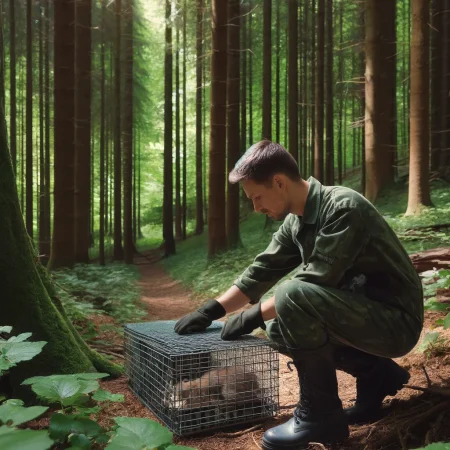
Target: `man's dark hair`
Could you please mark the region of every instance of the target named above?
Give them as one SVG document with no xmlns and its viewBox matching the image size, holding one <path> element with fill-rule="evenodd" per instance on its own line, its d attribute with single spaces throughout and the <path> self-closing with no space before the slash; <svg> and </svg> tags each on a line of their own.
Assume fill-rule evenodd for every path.
<svg viewBox="0 0 450 450">
<path fill-rule="evenodd" d="M 239 160 L 229 175 L 229 182 L 233 184 L 246 180 L 251 180 L 257 183 L 262 184 L 271 183 L 273 176 L 278 173 L 282 173 L 288 177 L 293 181 L 297 181 L 301 179 L 298 165 L 292 155 L 281 145 L 267 140 L 263 140 L 251 146 Z"/>
</svg>

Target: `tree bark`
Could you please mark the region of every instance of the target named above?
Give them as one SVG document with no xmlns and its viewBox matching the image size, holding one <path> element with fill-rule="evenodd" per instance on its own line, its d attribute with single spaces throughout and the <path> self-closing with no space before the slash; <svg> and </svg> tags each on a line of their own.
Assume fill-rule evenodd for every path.
<svg viewBox="0 0 450 450">
<path fill-rule="evenodd" d="M 165 248 L 165 256 L 175 254 L 175 243 L 173 231 L 173 192 L 172 157 L 172 85 L 172 34 L 171 11 L 171 0 L 166 0 L 166 18 L 165 41 L 165 61 L 164 65 L 165 75 L 164 81 L 165 85 L 164 122 L 164 188 L 163 211 L 163 236 Z"/>
<path fill-rule="evenodd" d="M 113 260 L 123 260 L 124 254 L 122 243 L 122 196 L 121 192 L 122 182 L 122 168 L 121 129 L 121 116 L 122 112 L 121 103 L 121 67 L 122 63 L 121 58 L 121 34 L 122 0 L 115 0 L 115 37 L 114 60 L 114 97 L 115 101 L 114 110 L 114 189 L 114 241 Z"/>
<path fill-rule="evenodd" d="M 395 4 L 389 0 L 383 0 L 384 7 L 380 7 L 380 0 L 366 0 L 366 37 L 365 41 L 366 49 L 366 72 L 365 95 L 366 99 L 365 118 L 366 178 L 365 195 L 370 201 L 374 202 L 382 188 L 393 181 L 394 175 L 395 149 L 395 137 L 393 131 L 393 122 L 395 121 L 393 95 L 395 87 L 395 60 Z"/>
<path fill-rule="evenodd" d="M 91 59 L 92 55 L 91 42 L 91 16 L 92 0 L 76 0 L 75 5 L 75 82 L 75 165 L 74 220 L 75 263 L 89 263 L 90 229 L 91 177 L 91 78 Z"/>
<path fill-rule="evenodd" d="M 204 7 L 203 0 L 197 0 L 196 33 L 196 223 L 195 234 L 202 234 L 204 229 L 203 210 L 203 172 L 202 133 L 202 94 L 203 90 L 202 83 L 202 56 L 203 48 L 202 44 L 203 34 L 203 9 Z"/>
<path fill-rule="evenodd" d="M 315 178 L 322 182 L 324 178 L 324 149 L 323 143 L 324 121 L 324 63 L 325 41 L 325 0 L 318 0 L 317 31 L 317 56 L 315 96 L 315 143 L 314 166 L 314 174 Z"/>
<path fill-rule="evenodd" d="M 133 0 L 126 0 L 125 7 L 123 12 L 124 24 L 124 109 L 123 136 L 124 162 L 123 161 L 124 179 L 123 199 L 124 208 L 123 212 L 124 216 L 124 261 L 128 264 L 132 264 L 135 250 L 133 239 L 132 203 L 133 189 L 133 53 L 134 49 L 133 28 L 133 21 L 134 17 L 133 12 L 134 4 Z"/>
<path fill-rule="evenodd" d="M 429 0 L 412 0 L 412 31 L 411 54 L 410 93 L 410 163 L 408 207 L 405 215 L 413 215 L 420 214 L 425 206 L 431 206 L 429 187 L 429 67 Z"/>
<path fill-rule="evenodd" d="M 333 65 L 333 0 L 327 0 L 326 5 L 326 17 L 325 21 L 326 25 L 327 44 L 326 49 L 326 113 L 326 184 L 330 185 L 334 185 L 334 122 L 333 118 L 334 114 L 334 102 L 333 98 L 334 94 Z"/>
<path fill-rule="evenodd" d="M 240 100 L 239 96 L 240 80 L 240 66 L 239 62 L 240 54 L 240 0 L 228 0 L 228 13 L 229 21 L 228 42 L 227 93 L 228 97 L 227 114 L 227 153 L 228 173 L 233 169 L 240 156 L 240 135 L 239 122 Z M 229 248 L 235 248 L 240 244 L 239 233 L 239 184 L 231 184 L 227 182 L 228 188 L 227 203 L 226 226 L 227 240 Z M 264 105 L 263 107 L 263 116 L 264 114 Z"/>
<path fill-rule="evenodd" d="M 297 25 L 297 0 L 288 0 L 288 103 L 288 112 L 289 142 L 288 150 L 293 155 L 294 159 L 298 162 L 298 114 L 298 108 L 297 104 L 298 100 L 298 72 L 297 49 L 297 40 L 298 36 Z"/>
<path fill-rule="evenodd" d="M 182 170 L 183 184 L 182 213 L 182 238 L 186 240 L 187 216 L 187 121 L 186 117 L 187 111 L 187 91 L 186 87 L 187 81 L 187 68 L 186 64 L 187 44 L 187 2 L 184 0 L 183 7 L 183 79 L 182 83 L 183 87 L 183 166 Z"/>
<path fill-rule="evenodd" d="M 280 34 L 281 27 L 280 24 L 280 3 L 278 0 L 276 3 L 276 59 L 275 82 L 275 133 L 275 141 L 280 144 L 280 55 L 281 51 Z"/>
<path fill-rule="evenodd" d="M 9 6 L 10 18 L 9 22 L 10 30 L 10 112 L 10 148 L 14 173 L 17 174 L 17 109 L 16 105 L 17 101 L 16 96 L 16 27 L 15 6 L 16 0 L 9 0 Z"/>
<path fill-rule="evenodd" d="M 176 150 L 175 161 L 175 237 L 177 240 L 181 239 L 182 231 L 181 206 L 181 198 L 180 149 L 181 145 L 180 140 L 180 69 L 179 61 L 180 47 L 180 26 L 178 12 L 179 5 L 177 0 L 175 3 L 176 15 L 175 19 L 176 35 L 175 71 L 175 99 L 176 103 L 175 108 L 175 146 Z"/>
<path fill-rule="evenodd" d="M 106 3 L 102 1 L 101 12 L 101 37 L 100 72 L 100 155 L 99 168 L 100 172 L 99 215 L 99 259 L 100 265 L 105 266 L 105 247 L 104 243 L 105 239 L 105 196 L 107 196 L 107 190 L 105 194 L 105 162 L 105 139 L 105 127 L 106 123 L 105 110 L 105 52 L 106 40 L 105 36 L 106 32 L 105 26 L 106 10 Z"/>
<path fill-rule="evenodd" d="M 25 210 L 26 214 L 26 226 L 29 236 L 33 238 L 33 165 L 33 100 L 33 89 L 32 46 L 33 42 L 32 23 L 32 0 L 27 0 L 26 7 L 26 206 Z"/>
<path fill-rule="evenodd" d="M 226 91 L 227 59 L 227 18 L 228 0 L 212 0 L 211 29 L 211 76 L 210 111 L 210 151 L 209 184 L 208 235 L 208 258 L 213 257 L 227 248 L 226 231 L 225 173 L 226 165 L 226 103 L 227 95 Z"/>
<path fill-rule="evenodd" d="M 272 0 L 264 0 L 263 13 L 263 71 L 262 116 L 262 138 L 270 140 L 272 139 L 272 78 L 271 74 L 272 68 L 271 62 L 272 52 L 272 32 L 271 28 L 272 6 Z"/>
<path fill-rule="evenodd" d="M 52 269 L 72 266 L 74 262 L 74 179 L 75 129 L 74 131 L 75 101 L 74 95 L 75 87 L 74 65 L 75 49 L 75 32 L 74 28 L 75 16 L 75 6 L 72 0 L 55 0 L 54 5 L 54 141 L 54 219 L 51 254 L 48 266 Z"/>
</svg>

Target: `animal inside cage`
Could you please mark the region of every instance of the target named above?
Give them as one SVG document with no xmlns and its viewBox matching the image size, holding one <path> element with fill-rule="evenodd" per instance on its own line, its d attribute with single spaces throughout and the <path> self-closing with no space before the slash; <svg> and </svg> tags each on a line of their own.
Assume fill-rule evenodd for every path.
<svg viewBox="0 0 450 450">
<path fill-rule="evenodd" d="M 268 345 L 267 341 L 251 336 L 244 336 L 234 341 L 222 341 L 220 335 L 223 324 L 215 321 L 205 332 L 180 336 L 173 331 L 175 321 L 160 321 L 125 325 L 125 346 L 126 366 L 130 387 L 143 403 L 177 435 L 187 435 L 206 430 L 254 421 L 275 415 L 279 408 L 279 362 L 278 353 Z"/>
</svg>

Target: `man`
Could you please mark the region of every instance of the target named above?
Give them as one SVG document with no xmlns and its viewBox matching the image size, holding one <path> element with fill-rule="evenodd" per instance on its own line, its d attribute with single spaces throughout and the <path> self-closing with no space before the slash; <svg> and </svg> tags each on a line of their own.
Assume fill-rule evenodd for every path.
<svg viewBox="0 0 450 450">
<path fill-rule="evenodd" d="M 234 339 L 268 323 L 266 331 L 270 339 L 279 345 L 280 351 L 291 356 L 299 375 L 300 387 L 300 402 L 289 422 L 267 430 L 263 437 L 262 448 L 266 450 L 299 449 L 311 442 L 336 442 L 348 437 L 348 423 L 363 423 L 374 419 L 379 415 L 383 399 L 388 395 L 395 395 L 409 379 L 409 373 L 390 359 L 408 353 L 417 342 L 423 325 L 423 295 L 421 282 L 396 235 L 370 202 L 352 189 L 336 186 L 323 186 L 312 177 L 307 180 L 301 179 L 296 161 L 281 145 L 265 140 L 252 146 L 238 162 L 228 178 L 231 183 L 240 182 L 246 194 L 253 202 L 255 210 L 283 222 L 265 251 L 257 256 L 254 261 L 235 282 L 233 286 L 216 300 L 210 300 L 197 311 L 180 319 L 174 329 L 180 334 L 205 330 L 213 321 L 250 303 L 254 306 L 229 319 L 222 330 L 222 339 Z M 357 398 L 354 407 L 344 410 L 338 394 L 336 369 L 344 370 L 357 378 Z M 278 286 L 274 296 L 261 304 L 260 297 L 279 280 L 295 269 L 292 278 Z"/>
</svg>

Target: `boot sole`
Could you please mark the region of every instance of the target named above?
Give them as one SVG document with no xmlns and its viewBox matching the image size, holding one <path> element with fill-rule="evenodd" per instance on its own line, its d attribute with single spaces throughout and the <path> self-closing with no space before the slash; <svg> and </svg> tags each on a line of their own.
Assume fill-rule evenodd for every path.
<svg viewBox="0 0 450 450">
<path fill-rule="evenodd" d="M 261 442 L 261 446 L 262 450 L 300 450 L 309 448 L 310 443 L 299 444 L 297 443 L 289 445 L 280 445 L 272 444 L 268 442 L 263 438 Z M 338 445 L 343 443 L 350 436 L 348 431 L 345 437 L 343 436 L 335 440 L 325 441 L 310 441 L 313 442 L 317 442 L 327 446 L 332 445 Z"/>
</svg>

